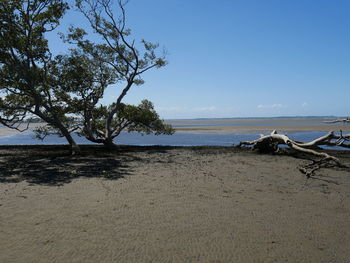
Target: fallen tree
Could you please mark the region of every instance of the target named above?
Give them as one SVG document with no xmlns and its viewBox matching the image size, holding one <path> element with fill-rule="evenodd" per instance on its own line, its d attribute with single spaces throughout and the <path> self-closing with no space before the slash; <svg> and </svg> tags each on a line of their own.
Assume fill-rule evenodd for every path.
<svg viewBox="0 0 350 263">
<path fill-rule="evenodd" d="M 310 142 L 302 142 L 294 140 L 283 134 L 278 134 L 275 129 L 270 135 L 262 135 L 259 139 L 251 141 L 241 141 L 238 146 L 239 147 L 246 145 L 252 146 L 260 152 L 269 153 L 275 153 L 280 151 L 279 145 L 285 145 L 297 152 L 318 158 L 311 161 L 312 163 L 299 167 L 299 170 L 308 177 L 312 176 L 316 170 L 323 168 L 337 167 L 346 168 L 350 167 L 341 162 L 338 158 L 323 151 L 319 146 L 337 146 L 346 148 L 350 148 L 350 134 L 344 135 L 341 130 L 338 135 L 333 131 Z"/>
</svg>

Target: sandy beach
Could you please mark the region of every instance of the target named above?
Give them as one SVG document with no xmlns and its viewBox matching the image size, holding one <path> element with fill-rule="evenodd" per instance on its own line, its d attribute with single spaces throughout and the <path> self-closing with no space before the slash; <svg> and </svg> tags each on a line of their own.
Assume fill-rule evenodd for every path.
<svg viewBox="0 0 350 263">
<path fill-rule="evenodd" d="M 307 161 L 295 157 L 282 155 L 264 155 L 231 147 L 123 147 L 114 152 L 106 152 L 98 147 L 84 147 L 84 155 L 75 157 L 66 156 L 67 151 L 64 146 L 8 147 L 1 146 L 0 151 L 0 262 L 312 262 L 349 262 L 350 254 L 350 172 L 343 170 L 325 169 L 320 171 L 317 177 L 308 179 L 298 171 L 297 167 Z M 350 154 L 337 152 L 344 162 L 350 163 Z"/>
<path fill-rule="evenodd" d="M 168 120 L 165 122 L 172 125 L 177 133 L 204 133 L 227 134 L 251 134 L 262 133 L 267 134 L 276 129 L 279 133 L 294 132 L 312 132 L 316 131 L 325 132 L 333 131 L 338 132 L 341 130 L 344 132 L 350 132 L 350 125 L 339 123 L 335 124 L 329 123 L 324 123 L 325 120 L 331 120 L 335 118 L 309 117 L 305 118 L 301 117 L 289 118 L 279 118 L 253 118 L 231 119 L 196 119 L 174 120 Z M 0 137 L 13 135 L 21 133 L 19 131 L 0 126 Z M 42 123 L 34 123 L 29 126 L 32 131 L 36 127 L 43 125 Z"/>
<path fill-rule="evenodd" d="M 306 132 L 319 131 L 324 132 L 335 131 L 339 131 L 340 129 L 344 132 L 350 132 L 350 125 L 344 125 L 342 128 L 338 125 L 317 125 L 313 126 L 299 125 L 294 125 L 284 126 L 280 125 L 272 127 L 260 126 L 233 126 L 203 127 L 179 127 L 175 128 L 176 132 L 201 133 L 206 133 L 229 134 L 253 134 L 257 132 L 264 133 L 269 133 L 276 129 L 279 133 L 290 132 Z"/>
<path fill-rule="evenodd" d="M 8 127 L 0 126 L 0 137 L 9 136 L 19 134 L 23 133 L 22 132 L 18 130 L 9 128 Z M 42 123 L 31 123 L 28 130 L 34 130 L 36 128 L 45 125 Z M 27 126 L 27 124 L 23 124 L 18 127 L 25 132 L 25 130 Z"/>
<path fill-rule="evenodd" d="M 12 129 L 4 127 L 0 127 L 0 137 L 13 135 L 18 134 L 20 134 L 20 131 L 19 131 Z"/>
<path fill-rule="evenodd" d="M 257 118 L 235 119 L 205 119 L 183 120 L 173 120 L 167 122 L 174 126 L 177 132 L 198 133 L 209 133 L 232 134 L 241 134 L 264 133 L 268 133 L 274 130 L 282 133 L 285 132 L 302 132 L 319 131 L 323 132 L 336 131 L 350 132 L 350 125 L 341 123 L 334 124 L 323 122 L 326 120 L 330 120 L 333 118 L 326 118 L 324 119 L 319 117 L 311 118 L 299 118 Z"/>
<path fill-rule="evenodd" d="M 350 263 L 350 117 L 349 113 L 350 53 L 350 1 L 261 1 L 229 1 L 29 0 L 0 1 L 0 263 Z"/>
</svg>

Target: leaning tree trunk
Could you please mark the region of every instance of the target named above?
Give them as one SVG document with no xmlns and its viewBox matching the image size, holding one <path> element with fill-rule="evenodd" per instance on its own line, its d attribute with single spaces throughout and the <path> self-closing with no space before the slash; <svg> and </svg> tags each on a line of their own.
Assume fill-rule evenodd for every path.
<svg viewBox="0 0 350 263">
<path fill-rule="evenodd" d="M 59 121 L 55 121 L 53 124 L 59 129 L 61 133 L 67 140 L 70 146 L 70 154 L 73 155 L 77 155 L 81 153 L 81 150 L 78 144 L 76 143 L 68 129 Z"/>
<path fill-rule="evenodd" d="M 51 117 L 49 117 L 38 110 L 36 110 L 35 113 L 36 115 L 45 121 L 49 124 L 56 128 L 60 130 L 61 134 L 66 138 L 70 146 L 70 154 L 72 155 L 76 155 L 81 153 L 81 150 L 78 144 L 76 143 L 71 134 L 67 128 L 59 119 Z"/>
<path fill-rule="evenodd" d="M 64 135 L 70 145 L 70 154 L 72 155 L 76 155 L 81 153 L 81 150 L 79 146 L 75 141 L 71 135 L 71 134 L 64 126 L 64 129 L 60 129 L 62 134 Z"/>
</svg>

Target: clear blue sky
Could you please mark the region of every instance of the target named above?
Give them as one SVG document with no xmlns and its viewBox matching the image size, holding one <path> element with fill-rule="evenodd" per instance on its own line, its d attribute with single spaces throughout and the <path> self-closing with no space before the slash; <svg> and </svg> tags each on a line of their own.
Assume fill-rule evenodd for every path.
<svg viewBox="0 0 350 263">
<path fill-rule="evenodd" d="M 329 115 L 346 116 L 350 114 L 350 0 L 217 0 L 131 0 L 127 6 L 127 22 L 136 40 L 145 39 L 152 42 L 157 42 L 168 51 L 168 65 L 161 69 L 144 74 L 145 85 L 133 88 L 126 97 L 125 102 L 135 104 L 146 98 L 153 102 L 162 118 L 236 117 L 253 117 L 309 115 Z M 68 24 L 85 25 L 82 18 L 71 10 L 64 21 L 62 28 Z M 110 89 L 104 102 L 109 103 L 111 99 L 119 94 L 117 89 Z M 50 36 L 51 44 L 59 52 L 64 47 Z"/>
</svg>

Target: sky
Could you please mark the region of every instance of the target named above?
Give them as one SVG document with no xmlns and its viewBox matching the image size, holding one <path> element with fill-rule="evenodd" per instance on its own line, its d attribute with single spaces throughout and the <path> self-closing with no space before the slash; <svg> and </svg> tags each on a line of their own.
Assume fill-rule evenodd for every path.
<svg viewBox="0 0 350 263">
<path fill-rule="evenodd" d="M 282 116 L 349 116 L 350 102 L 350 0 L 159 0 L 131 0 L 126 7 L 127 17 L 127 25 L 132 31 L 132 37 L 137 42 L 142 39 L 159 43 L 161 48 L 166 48 L 168 65 L 160 69 L 155 69 L 144 74 L 145 84 L 131 89 L 125 98 L 124 103 L 137 104 L 144 98 L 152 101 L 161 118 L 168 119 L 197 118 L 267 117 Z M 69 10 L 58 31 L 62 31 L 70 24 L 87 28 L 86 20 L 73 10 Z M 56 53 L 64 52 L 65 47 L 57 37 L 56 32 L 49 36 L 50 45 Z M 115 86 L 108 90 L 102 103 L 110 103 L 120 94 L 120 86 Z"/>
</svg>

